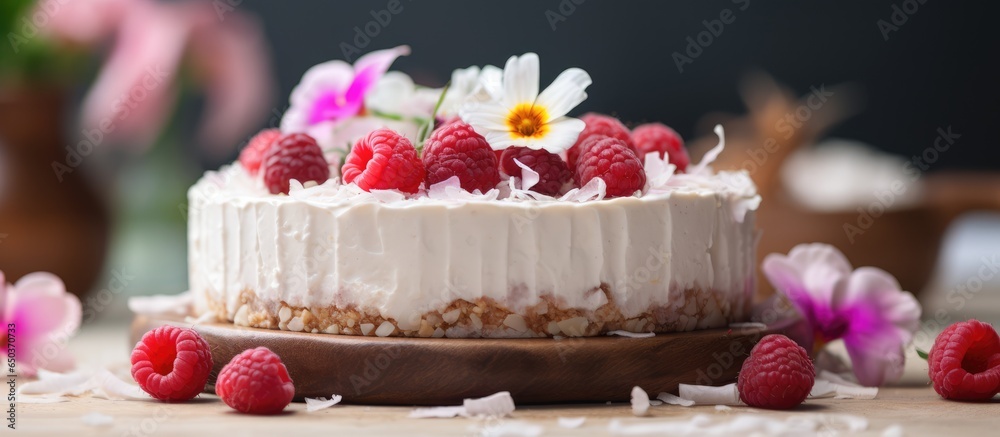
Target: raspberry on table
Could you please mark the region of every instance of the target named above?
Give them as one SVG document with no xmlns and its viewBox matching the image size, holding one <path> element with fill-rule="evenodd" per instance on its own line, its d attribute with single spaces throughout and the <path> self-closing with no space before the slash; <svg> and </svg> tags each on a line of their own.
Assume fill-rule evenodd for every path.
<svg viewBox="0 0 1000 437">
<path fill-rule="evenodd" d="M 601 136 L 594 136 L 583 143 L 584 152 L 580 155 L 574 173 L 574 180 L 578 186 L 583 187 L 594 178 L 601 178 L 607 184 L 606 198 L 632 196 L 635 192 L 643 189 L 646 182 L 646 176 L 642 163 L 629 146 L 624 142 L 616 138 Z"/>
<path fill-rule="evenodd" d="M 216 394 L 230 407 L 240 412 L 250 414 L 278 414 L 293 400 L 295 392 L 293 383 L 280 357 L 266 347 L 258 347 L 243 352 L 233 358 L 220 372 L 215 385 Z"/>
<path fill-rule="evenodd" d="M 144 334 L 131 353 L 131 374 L 142 389 L 158 400 L 169 402 L 179 402 L 192 399 L 204 390 L 208 377 L 214 365 L 208 343 L 194 330 L 167 325 L 157 328 Z"/>
<path fill-rule="evenodd" d="M 500 180 L 496 153 L 483 136 L 475 132 L 471 126 L 461 121 L 456 120 L 443 125 L 436 129 L 425 142 L 422 159 L 427 172 L 426 179 L 428 186 L 444 181 L 454 176 L 458 177 L 462 188 L 470 192 L 477 190 L 484 193 L 496 187 Z"/>
<path fill-rule="evenodd" d="M 615 118 L 610 116 L 596 113 L 587 113 L 579 118 L 585 122 L 585 127 L 578 137 L 577 141 L 572 147 L 567 150 L 567 162 L 570 168 L 574 168 L 580 155 L 584 150 L 583 145 L 585 141 L 594 136 L 606 136 L 618 139 L 625 143 L 627 146 L 635 151 L 635 147 L 632 143 L 631 134 L 629 130 L 622 122 Z"/>
<path fill-rule="evenodd" d="M 553 196 L 560 194 L 565 184 L 572 180 L 572 173 L 560 156 L 542 149 L 536 150 L 524 147 L 508 147 L 501 156 L 501 167 L 504 173 L 513 177 L 521 177 L 522 169 L 514 160 L 518 161 L 535 171 L 539 176 L 539 182 L 531 189 L 541 194 Z"/>
<path fill-rule="evenodd" d="M 346 158 L 342 173 L 344 183 L 354 183 L 367 192 L 374 189 L 383 190 L 395 189 L 405 193 L 413 194 L 418 191 L 425 176 L 425 168 L 411 142 L 406 138 L 393 130 L 382 128 L 371 132 L 357 141 Z"/>
<path fill-rule="evenodd" d="M 636 127 L 631 134 L 632 141 L 639 157 L 643 160 L 647 153 L 658 152 L 661 159 L 666 151 L 670 163 L 675 165 L 678 172 L 685 172 L 691 160 L 684 146 L 683 140 L 678 133 L 671 128 L 661 123 L 648 123 Z"/>
<path fill-rule="evenodd" d="M 741 400 L 749 406 L 770 409 L 790 409 L 802 403 L 810 393 L 815 381 L 815 370 L 814 365 L 807 352 L 790 338 L 779 334 L 771 334 L 762 338 L 751 351 L 749 356 L 744 362 L 738 377 L 737 387 Z"/>
<path fill-rule="evenodd" d="M 928 355 L 929 375 L 935 391 L 945 399 L 969 401 L 984 401 L 993 398 L 1000 390 L 1000 338 L 994 328 L 990 325 L 974 319 L 953 324 L 938 335 Z"/>
<path fill-rule="evenodd" d="M 240 153 L 239 157 L 239 161 L 246 171 L 252 175 L 257 175 L 262 164 L 264 155 L 275 141 L 281 137 L 281 132 L 277 129 L 266 129 L 261 131 L 253 137 Z"/>
<path fill-rule="evenodd" d="M 310 181 L 321 184 L 329 178 L 330 172 L 329 167 L 322 150 L 314 139 L 309 134 L 295 133 L 282 136 L 274 142 L 264 155 L 261 169 L 264 173 L 264 183 L 272 194 L 288 193 L 290 180 L 294 179 L 304 184 Z"/>
</svg>

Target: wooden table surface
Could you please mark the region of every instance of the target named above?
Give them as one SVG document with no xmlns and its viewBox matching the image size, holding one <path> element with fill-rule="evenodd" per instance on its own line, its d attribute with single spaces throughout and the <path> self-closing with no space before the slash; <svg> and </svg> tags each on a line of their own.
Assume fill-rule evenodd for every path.
<svg viewBox="0 0 1000 437">
<path fill-rule="evenodd" d="M 310 413 L 302 403 L 293 403 L 282 416 L 258 417 L 236 414 L 213 395 L 203 395 L 193 402 L 182 404 L 164 404 L 152 401 L 112 401 L 90 398 L 75 398 L 68 402 L 49 404 L 19 404 L 17 417 L 18 432 L 38 435 L 78 436 L 99 435 L 132 436 L 220 436 L 267 435 L 386 436 L 495 435 L 496 426 L 517 422 L 534 424 L 543 427 L 542 435 L 609 435 L 608 424 L 613 419 L 634 423 L 687 419 L 699 414 L 708 414 L 713 420 L 725 421 L 740 413 L 786 418 L 795 415 L 825 415 L 846 414 L 866 417 L 870 423 L 862 435 L 881 435 L 889 427 L 901 426 L 905 435 L 997 435 L 1000 431 L 1000 401 L 982 404 L 951 402 L 940 399 L 926 383 L 926 364 L 911 359 L 902 386 L 882 388 L 876 400 L 819 399 L 809 401 L 792 412 L 775 412 L 739 407 L 719 412 L 712 406 L 683 407 L 666 405 L 650 407 L 650 417 L 635 418 L 628 403 L 537 406 L 519 406 L 512 416 L 504 419 L 408 419 L 409 407 L 375 407 L 341 405 Z M 127 331 L 123 324 L 88 328 L 70 343 L 70 348 L 81 361 L 80 367 L 93 368 L 123 365 L 130 347 L 125 339 Z M 90 413 L 99 413 L 114 418 L 109 426 L 89 426 L 81 418 Z M 558 417 L 587 417 L 583 426 L 573 429 L 559 427 Z"/>
</svg>

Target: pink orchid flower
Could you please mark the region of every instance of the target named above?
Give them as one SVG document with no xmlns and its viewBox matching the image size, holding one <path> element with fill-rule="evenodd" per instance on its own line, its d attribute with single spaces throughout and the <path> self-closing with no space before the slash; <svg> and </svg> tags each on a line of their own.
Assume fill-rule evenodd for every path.
<svg viewBox="0 0 1000 437">
<path fill-rule="evenodd" d="M 81 304 L 78 298 L 66 292 L 63 282 L 52 273 L 38 272 L 24 276 L 14 285 L 7 284 L 3 272 L 0 270 L 0 313 L 7 334 L 2 338 L 8 352 L 13 345 L 18 373 L 23 376 L 35 376 L 40 369 L 63 372 L 73 369 L 73 360 L 66 347 L 66 342 L 77 330 L 80 324 L 82 313 Z"/>
<path fill-rule="evenodd" d="M 307 70 L 299 84 L 291 91 L 290 104 L 281 122 L 281 130 L 285 133 L 303 132 L 313 136 L 323 148 L 344 148 L 346 144 L 331 144 L 338 123 L 359 115 L 363 115 L 365 96 L 398 57 L 409 54 L 410 50 L 408 46 L 399 46 L 391 49 L 374 51 L 359 58 L 353 65 L 341 60 L 334 60 L 319 64 Z"/>
<path fill-rule="evenodd" d="M 788 255 L 770 254 L 763 261 L 763 272 L 779 292 L 787 296 L 813 330 L 815 343 L 803 345 L 807 350 L 819 351 L 829 341 L 843 339 L 853 365 L 854 374 L 863 385 L 876 386 L 897 380 L 902 374 L 905 357 L 904 349 L 910 342 L 919 324 L 921 308 L 912 294 L 902 290 L 894 277 L 883 270 L 872 267 L 862 267 L 855 270 L 840 251 L 829 245 L 816 243 L 796 246 Z"/>
</svg>

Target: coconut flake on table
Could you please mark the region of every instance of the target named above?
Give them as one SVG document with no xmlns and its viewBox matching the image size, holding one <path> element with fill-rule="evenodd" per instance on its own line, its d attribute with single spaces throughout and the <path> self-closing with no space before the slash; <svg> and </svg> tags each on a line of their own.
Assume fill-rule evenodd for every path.
<svg viewBox="0 0 1000 437">
<path fill-rule="evenodd" d="M 93 397 L 111 400 L 144 400 L 152 398 L 140 388 L 123 380 L 106 369 L 93 373 L 75 372 L 64 374 L 54 372 L 40 371 L 38 375 L 38 380 L 24 384 L 18 389 L 18 393 L 24 395 L 42 395 L 41 398 L 61 397 L 65 395 L 74 396 L 80 396 L 90 393 Z M 33 398 L 41 403 L 47 402 L 37 398 Z"/>
<path fill-rule="evenodd" d="M 329 400 L 323 397 L 317 398 L 304 398 L 306 405 L 307 412 L 313 412 L 329 408 L 340 403 L 343 399 L 341 395 L 332 394 Z"/>
<path fill-rule="evenodd" d="M 640 333 L 622 330 L 614 330 L 607 333 L 608 336 L 618 336 L 632 338 L 647 338 L 654 337 L 656 333 L 650 332 L 644 332 Z"/>
<path fill-rule="evenodd" d="M 698 414 L 686 420 L 646 420 L 635 423 L 627 423 L 619 419 L 612 420 L 608 426 L 608 431 L 615 435 L 701 435 L 720 436 L 757 434 L 772 435 L 812 435 L 819 431 L 834 431 L 858 432 L 868 429 L 868 421 L 864 417 L 840 414 L 803 414 L 780 418 L 764 415 L 738 414 L 719 421 L 717 416 Z"/>
<path fill-rule="evenodd" d="M 81 416 L 81 420 L 87 425 L 92 426 L 108 426 L 113 424 L 114 418 L 111 416 L 96 412 L 92 412 Z"/>
<path fill-rule="evenodd" d="M 408 417 L 413 418 L 450 418 L 459 416 L 468 417 L 502 417 L 510 415 L 515 409 L 515 405 L 509 392 L 504 391 L 483 398 L 473 399 L 465 399 L 462 406 L 447 406 L 418 408 L 411 411 Z"/>
<path fill-rule="evenodd" d="M 586 417 L 580 417 L 558 417 L 557 420 L 558 426 L 564 428 L 579 428 L 585 423 Z"/>
<path fill-rule="evenodd" d="M 634 386 L 631 392 L 631 397 L 630 401 L 633 415 L 638 416 L 643 416 L 647 414 L 650 406 L 650 400 L 648 394 L 638 386 Z"/>
<path fill-rule="evenodd" d="M 692 406 L 695 404 L 694 400 L 682 398 L 671 393 L 661 392 L 657 397 L 657 399 L 667 404 L 687 407 Z"/>
<path fill-rule="evenodd" d="M 733 383 L 722 386 L 707 386 L 683 384 L 679 384 L 679 397 L 693 401 L 699 405 L 742 405 L 736 384 Z"/>
<path fill-rule="evenodd" d="M 128 309 L 135 314 L 151 316 L 161 316 L 165 315 L 186 316 L 192 312 L 193 302 L 193 295 L 188 290 L 182 293 L 174 295 L 164 295 L 136 296 L 128 298 L 127 303 Z"/>
</svg>

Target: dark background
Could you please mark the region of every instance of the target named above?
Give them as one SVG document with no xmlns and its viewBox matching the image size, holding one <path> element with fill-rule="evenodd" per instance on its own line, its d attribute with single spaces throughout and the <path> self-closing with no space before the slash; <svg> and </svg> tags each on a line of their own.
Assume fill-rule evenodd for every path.
<svg viewBox="0 0 1000 437">
<path fill-rule="evenodd" d="M 893 5 L 903 7 L 904 1 L 651 1 L 574 0 L 458 1 L 400 0 L 402 8 L 361 52 L 409 43 L 414 52 L 393 65 L 427 85 L 443 85 L 453 69 L 482 64 L 502 65 L 510 55 L 533 51 L 541 55 L 543 87 L 566 67 L 584 67 L 594 78 L 588 98 L 575 112 L 596 111 L 615 114 L 627 122 L 662 121 L 676 128 L 686 139 L 694 135 L 699 117 L 714 111 L 741 113 L 746 110 L 738 93 L 740 79 L 753 70 L 764 70 L 802 95 L 812 86 L 857 83 L 866 98 L 862 112 L 836 127 L 830 135 L 860 140 L 908 157 L 932 145 L 937 128 L 950 125 L 963 138 L 929 170 L 952 168 L 987 169 L 1000 167 L 1000 150 L 996 146 L 998 110 L 998 35 L 995 24 L 1000 9 L 995 2 L 925 0 L 912 15 L 885 40 L 876 23 L 879 19 L 892 23 Z M 274 52 L 275 67 L 280 81 L 278 110 L 286 106 L 288 94 L 307 68 L 323 61 L 343 58 L 341 43 L 354 44 L 355 26 L 362 27 L 372 19 L 371 12 L 386 9 L 388 0 L 358 1 L 301 0 L 297 1 L 244 0 L 236 8 L 256 13 L 263 21 Z M 685 51 L 686 39 L 705 29 L 701 21 L 715 19 L 728 7 L 737 18 L 680 74 L 670 54 Z M 564 11 L 576 8 L 552 29 L 546 11 L 558 12 L 562 2 Z"/>
</svg>

